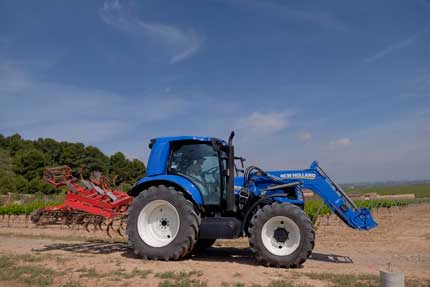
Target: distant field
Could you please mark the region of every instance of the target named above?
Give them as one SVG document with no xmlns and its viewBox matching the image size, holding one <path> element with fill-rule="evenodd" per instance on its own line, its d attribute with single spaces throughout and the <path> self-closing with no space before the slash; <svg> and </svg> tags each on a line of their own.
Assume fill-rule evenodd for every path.
<svg viewBox="0 0 430 287">
<path fill-rule="evenodd" d="M 430 197 L 430 184 L 411 184 L 409 185 L 394 185 L 396 186 L 382 185 L 365 187 L 347 188 L 346 191 L 350 194 L 357 194 L 376 193 L 381 195 L 402 194 L 414 193 L 417 198 L 421 198 Z"/>
</svg>

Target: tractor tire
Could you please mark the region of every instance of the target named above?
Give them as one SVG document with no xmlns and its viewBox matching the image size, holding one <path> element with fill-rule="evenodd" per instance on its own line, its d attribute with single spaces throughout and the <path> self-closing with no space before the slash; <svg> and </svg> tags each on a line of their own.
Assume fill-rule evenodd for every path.
<svg viewBox="0 0 430 287">
<path fill-rule="evenodd" d="M 182 192 L 177 190 L 173 187 L 167 187 L 163 185 L 150 187 L 139 194 L 133 201 L 129 209 L 127 224 L 127 231 L 129 245 L 133 250 L 136 255 L 144 259 L 165 260 L 176 260 L 186 256 L 191 252 L 197 240 L 199 230 L 200 218 L 194 207 L 193 203 L 185 198 Z"/>
<path fill-rule="evenodd" d="M 305 262 L 312 252 L 315 240 L 315 235 L 312 222 L 302 209 L 297 206 L 287 203 L 278 203 L 276 202 L 269 205 L 265 205 L 256 212 L 251 220 L 249 230 L 249 238 L 250 248 L 258 261 L 262 264 L 266 266 L 293 268 L 299 267 Z"/>
<path fill-rule="evenodd" d="M 198 253 L 199 253 L 209 248 L 215 243 L 216 239 L 198 239 L 198 240 L 195 246 L 194 247 L 193 252 Z"/>
</svg>

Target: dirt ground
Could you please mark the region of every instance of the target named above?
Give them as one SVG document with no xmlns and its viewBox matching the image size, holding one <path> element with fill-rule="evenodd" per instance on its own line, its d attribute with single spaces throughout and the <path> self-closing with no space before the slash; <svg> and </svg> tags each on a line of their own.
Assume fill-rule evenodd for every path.
<svg viewBox="0 0 430 287">
<path fill-rule="evenodd" d="M 246 239 L 217 241 L 214 247 L 201 254 L 192 255 L 190 258 L 176 262 L 144 261 L 134 257 L 123 240 L 118 239 L 110 240 L 102 234 L 90 234 L 83 231 L 72 231 L 58 227 L 48 227 L 42 228 L 13 221 L 9 228 L 5 219 L 0 220 L 0 256 L 14 258 L 24 265 L 41 266 L 57 273 L 46 285 L 75 287 L 76 286 L 176 286 L 160 284 L 167 278 L 172 277 L 171 271 L 180 272 L 188 272 L 189 278 L 194 278 L 190 286 L 265 286 L 274 280 L 287 280 L 295 286 L 330 286 L 334 285 L 312 275 L 316 273 L 353 274 L 361 274 L 376 275 L 390 263 L 394 269 L 402 271 L 408 279 L 412 279 L 430 284 L 430 204 L 410 206 L 400 210 L 373 212 L 379 226 L 372 231 L 356 231 L 347 227 L 332 216 L 328 226 L 325 219 L 321 220 L 317 232 L 317 242 L 313 254 L 300 269 L 281 269 L 259 266 L 250 253 Z M 45 285 L 29 281 L 7 278 L 7 274 L 0 278 L 0 286 L 12 286 Z"/>
</svg>

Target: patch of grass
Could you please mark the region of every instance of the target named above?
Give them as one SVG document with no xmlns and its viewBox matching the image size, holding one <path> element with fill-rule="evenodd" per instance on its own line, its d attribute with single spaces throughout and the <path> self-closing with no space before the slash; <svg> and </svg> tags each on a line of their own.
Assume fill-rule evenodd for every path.
<svg viewBox="0 0 430 287">
<path fill-rule="evenodd" d="M 289 282 L 285 280 L 274 280 L 270 282 L 267 286 L 268 287 L 294 287 L 294 285 L 293 285 Z"/>
<path fill-rule="evenodd" d="M 233 274 L 233 277 L 238 278 L 236 277 L 241 277 L 241 273 L 237 272 Z"/>
<path fill-rule="evenodd" d="M 76 270 L 76 272 L 77 272 L 83 273 L 79 276 L 81 277 L 96 278 L 101 278 L 109 276 L 109 273 L 101 273 L 97 271 L 94 267 L 88 268 L 84 268 L 86 267 Z"/>
<path fill-rule="evenodd" d="M 183 271 L 179 272 L 174 272 L 170 271 L 158 273 L 155 274 L 155 277 L 162 279 L 169 279 L 180 280 L 180 279 L 189 277 L 194 276 L 199 277 L 203 275 L 203 273 L 202 271 L 198 271 L 195 270 L 187 272 Z"/>
<path fill-rule="evenodd" d="M 154 276 L 164 280 L 159 283 L 159 287 L 207 287 L 207 281 L 203 281 L 191 277 L 199 277 L 203 275 L 203 271 L 195 271 L 183 272 L 185 271 L 177 272 L 173 272 L 170 271 L 166 272 L 158 273 Z"/>
<path fill-rule="evenodd" d="M 62 285 L 62 287 L 81 287 L 83 286 L 79 283 L 81 282 L 75 281 L 69 280 L 71 281 L 69 281 Z"/>
<path fill-rule="evenodd" d="M 75 272 L 78 272 L 83 273 L 79 276 L 81 277 L 96 278 L 104 278 L 109 277 L 110 282 L 111 281 L 115 281 L 125 279 L 129 279 L 137 277 L 139 277 L 143 279 L 147 278 L 148 275 L 152 273 L 152 271 L 150 270 L 144 270 L 138 269 L 136 268 L 129 272 L 128 273 L 126 269 L 119 269 L 112 272 L 105 272 L 107 273 L 98 272 L 94 267 L 90 268 L 84 268 L 86 267 L 79 269 L 75 270 Z"/>
<path fill-rule="evenodd" d="M 143 270 L 135 269 L 130 273 L 134 276 L 132 277 L 139 277 L 143 279 L 147 278 L 148 275 L 152 273 L 152 271 L 150 270 Z"/>
<path fill-rule="evenodd" d="M 37 253 L 33 254 L 29 254 L 15 255 L 12 256 L 18 260 L 28 263 L 32 263 L 39 262 L 46 260 L 50 260 L 55 261 L 60 264 L 65 262 L 66 261 L 61 255 L 55 254 L 44 254 Z"/>
<path fill-rule="evenodd" d="M 31 263 L 35 262 L 39 262 L 43 260 L 42 256 L 35 256 L 31 254 L 24 254 L 22 255 L 14 255 L 15 258 L 24 262 Z"/>
<path fill-rule="evenodd" d="M 107 276 L 112 277 L 108 280 L 113 281 L 119 281 L 123 279 L 129 279 L 135 277 L 130 273 L 125 272 L 125 269 L 120 269 L 109 273 Z"/>
<path fill-rule="evenodd" d="M 0 270 L 5 268 L 12 267 L 15 265 L 15 261 L 11 256 L 7 256 L 1 255 L 0 258 Z"/>
<path fill-rule="evenodd" d="M 406 279 L 405 285 L 409 287 L 429 287 L 430 285 L 430 280 L 424 280 L 410 279 Z"/>
<path fill-rule="evenodd" d="M 110 280 L 114 280 L 129 279 L 136 277 L 140 277 L 142 279 L 148 278 L 147 277 L 148 275 L 152 273 L 152 271 L 150 270 L 141 270 L 136 268 L 129 272 L 128 271 L 127 273 L 125 269 L 120 269 L 112 272 L 107 275 L 108 276 L 113 278 Z"/>
<path fill-rule="evenodd" d="M 62 273 L 49 268 L 38 266 L 25 264 L 29 262 L 34 262 L 32 257 L 24 256 L 14 256 L 0 255 L 0 281 L 17 281 L 28 284 L 34 286 L 47 286 L 51 285 L 55 276 L 59 275 Z"/>
<path fill-rule="evenodd" d="M 14 281 L 28 284 L 28 285 L 41 287 L 52 286 L 54 279 L 58 276 L 64 276 L 66 272 L 61 272 L 41 266 L 41 261 L 46 260 L 61 260 L 62 258 L 57 255 L 49 254 L 28 254 L 24 255 L 0 255 L 0 281 Z M 158 284 L 162 287 L 169 287 L 173 286 L 186 287 L 203 287 L 207 286 L 207 282 L 196 278 L 203 275 L 202 271 L 193 270 L 188 272 L 171 272 L 157 273 L 156 277 L 164 280 Z M 76 270 L 69 270 L 69 272 L 76 272 L 80 273 L 80 277 L 95 278 L 113 278 L 117 280 L 136 278 L 135 277 L 144 279 L 153 272 L 150 270 L 134 269 L 130 271 L 123 269 L 119 269 L 112 272 L 100 272 L 94 267 L 88 268 L 84 267 Z M 68 282 L 64 283 L 61 287 L 81 287 L 81 283 L 70 278 Z"/>
<path fill-rule="evenodd" d="M 165 280 L 159 283 L 159 287 L 206 287 L 208 282 L 194 279 L 186 278 L 181 280 L 175 281 L 169 280 Z"/>
<path fill-rule="evenodd" d="M 375 286 L 375 287 L 379 286 L 379 277 L 376 275 L 362 274 L 358 275 L 348 274 L 344 274 L 322 273 L 306 273 L 305 275 L 310 278 L 323 281 L 327 281 L 332 283 L 334 287 L 348 286 L 355 287 L 371 287 Z"/>
<path fill-rule="evenodd" d="M 156 272 L 155 277 L 162 279 L 174 279 L 178 276 L 177 275 L 175 272 L 169 271 L 167 272 L 163 272 L 157 273 Z"/>
<path fill-rule="evenodd" d="M 291 278 L 294 279 L 300 278 L 301 276 L 298 272 L 292 271 L 291 273 L 290 271 Z"/>
<path fill-rule="evenodd" d="M 304 284 L 295 284 L 288 282 L 290 281 L 284 280 L 273 280 L 275 281 L 271 281 L 267 286 L 268 287 L 312 287 L 312 285 Z M 345 285 L 344 287 L 348 286 L 349 287 L 349 285 Z"/>
<path fill-rule="evenodd" d="M 245 287 L 245 283 L 239 282 L 237 282 L 233 284 L 233 287 Z"/>
</svg>

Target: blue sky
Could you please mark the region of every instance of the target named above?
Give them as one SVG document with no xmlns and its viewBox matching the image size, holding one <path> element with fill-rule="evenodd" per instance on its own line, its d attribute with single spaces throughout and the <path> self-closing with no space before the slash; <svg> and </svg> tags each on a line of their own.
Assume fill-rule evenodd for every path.
<svg viewBox="0 0 430 287">
<path fill-rule="evenodd" d="M 181 135 L 207 135 L 226 138 L 232 128 L 237 132 L 236 151 L 248 159 L 248 164 L 256 164 L 265 169 L 305 168 L 316 158 L 339 182 L 418 179 L 430 179 L 430 2 L 425 0 L 399 1 L 318 1 L 234 0 L 134 1 L 0 1 L 0 133 L 8 135 L 18 132 L 27 138 L 50 137 L 60 140 L 78 141 L 97 146 L 109 154 L 121 150 L 130 158 L 148 159 L 148 140 L 158 136 Z"/>
</svg>

